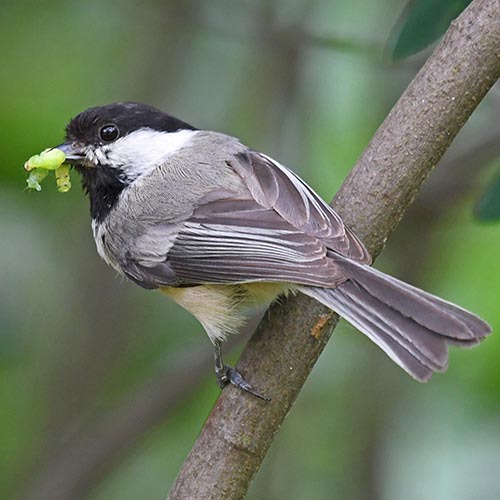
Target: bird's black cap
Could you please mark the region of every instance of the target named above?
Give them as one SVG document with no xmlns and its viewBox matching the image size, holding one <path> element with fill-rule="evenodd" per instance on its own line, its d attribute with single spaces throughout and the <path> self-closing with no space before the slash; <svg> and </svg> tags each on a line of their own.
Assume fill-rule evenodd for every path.
<svg viewBox="0 0 500 500">
<path fill-rule="evenodd" d="M 72 141 L 78 141 L 87 144 L 98 144 L 102 142 L 99 136 L 99 132 L 105 125 L 117 125 L 121 137 L 142 128 L 147 128 L 164 132 L 174 132 L 180 130 L 196 130 L 194 127 L 176 118 L 153 107 L 141 103 L 131 102 L 121 102 L 90 108 L 82 112 L 72 119 L 66 128 L 66 139 Z"/>
</svg>

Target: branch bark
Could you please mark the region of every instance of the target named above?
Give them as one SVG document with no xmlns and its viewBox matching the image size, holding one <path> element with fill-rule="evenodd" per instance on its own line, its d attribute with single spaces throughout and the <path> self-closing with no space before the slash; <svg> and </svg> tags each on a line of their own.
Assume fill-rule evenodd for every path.
<svg viewBox="0 0 500 500">
<path fill-rule="evenodd" d="M 398 223 L 425 179 L 488 90 L 500 76 L 500 0 L 474 0 L 458 19 L 452 23 L 443 40 L 401 97 L 379 129 L 334 199 L 333 206 L 362 239 L 374 256 L 378 255 L 388 237 Z M 239 499 L 243 498 L 275 435 L 297 396 L 314 364 L 325 346 L 339 317 L 305 296 L 297 296 L 272 307 L 243 352 L 237 367 L 255 387 L 272 398 L 272 402 L 262 402 L 231 387 L 225 389 L 215 405 L 170 492 L 169 499 Z"/>
</svg>

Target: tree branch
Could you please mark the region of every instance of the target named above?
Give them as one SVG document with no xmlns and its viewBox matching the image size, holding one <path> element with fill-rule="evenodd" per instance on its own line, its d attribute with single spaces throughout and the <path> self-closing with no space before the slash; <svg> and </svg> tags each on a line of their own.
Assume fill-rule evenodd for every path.
<svg viewBox="0 0 500 500">
<path fill-rule="evenodd" d="M 453 22 L 443 40 L 407 89 L 379 129 L 336 196 L 333 206 L 362 239 L 375 257 L 380 252 L 387 238 L 398 223 L 428 174 L 441 157 L 477 105 L 500 75 L 500 0 L 474 0 L 458 19 Z M 225 389 L 214 407 L 170 492 L 169 499 L 239 499 L 243 498 L 274 437 L 330 336 L 332 328 L 339 319 L 330 311 L 304 296 L 296 296 L 281 304 L 272 306 L 241 356 L 237 367 L 256 388 L 273 398 L 271 402 L 262 402 L 231 387 Z"/>
</svg>

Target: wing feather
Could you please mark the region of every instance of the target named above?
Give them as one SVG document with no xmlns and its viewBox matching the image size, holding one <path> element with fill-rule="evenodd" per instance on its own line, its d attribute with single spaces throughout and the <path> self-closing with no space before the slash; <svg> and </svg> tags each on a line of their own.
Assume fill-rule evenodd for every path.
<svg viewBox="0 0 500 500">
<path fill-rule="evenodd" d="M 299 231 L 288 223 L 274 209 L 264 209 L 252 199 L 229 199 L 214 201 L 199 208 L 189 220 L 184 223 L 168 253 L 168 262 L 183 284 L 204 283 L 219 283 L 254 281 L 281 281 L 308 284 L 318 286 L 334 286 L 345 279 L 338 265 L 327 256 L 327 247 L 317 239 Z"/>
<path fill-rule="evenodd" d="M 332 253 L 338 253 L 362 263 L 371 263 L 371 257 L 361 242 L 344 224 L 336 212 L 294 173 L 265 155 L 243 148 L 232 160 L 226 162 L 242 179 L 248 190 L 243 192 L 211 191 L 192 212 L 186 215 L 183 222 L 178 219 L 174 225 L 160 219 L 154 227 L 153 236 L 143 235 L 140 252 L 123 263 L 124 273 L 136 282 L 148 288 L 170 285 L 174 286 L 213 283 L 237 283 L 253 281 L 281 281 L 314 286 L 333 287 L 346 280 L 340 265 L 331 257 Z M 169 245 L 161 245 L 164 258 L 159 255 L 159 246 L 155 244 L 153 249 L 144 248 L 148 241 L 162 241 L 162 230 L 166 231 L 164 241 Z M 175 236 L 171 230 L 175 226 Z"/>
<path fill-rule="evenodd" d="M 231 165 L 243 179 L 255 200 L 264 207 L 273 208 L 290 224 L 306 233 L 319 239 L 331 250 L 345 256 L 362 263 L 371 264 L 371 257 L 362 243 L 350 229 L 346 227 L 338 214 L 309 186 L 293 172 L 266 155 L 251 150 L 247 150 L 236 157 L 238 161 L 231 162 Z"/>
</svg>

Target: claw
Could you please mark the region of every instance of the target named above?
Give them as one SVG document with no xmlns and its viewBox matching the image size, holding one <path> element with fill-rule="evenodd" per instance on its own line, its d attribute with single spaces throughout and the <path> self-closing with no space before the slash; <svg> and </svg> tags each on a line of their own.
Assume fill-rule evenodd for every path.
<svg viewBox="0 0 500 500">
<path fill-rule="evenodd" d="M 265 401 L 270 401 L 270 399 L 259 392 L 252 387 L 235 368 L 227 365 L 223 365 L 221 369 L 216 369 L 216 376 L 217 382 L 220 388 L 224 388 L 226 385 L 230 383 L 241 390 L 253 395 L 254 396 Z"/>
<path fill-rule="evenodd" d="M 222 359 L 221 350 L 221 345 L 220 341 L 214 341 L 214 346 L 215 368 L 217 384 L 222 389 L 228 384 L 230 383 L 241 390 L 253 395 L 254 396 L 265 401 L 270 401 L 270 399 L 257 391 L 250 385 L 236 369 L 228 365 L 225 365 Z"/>
</svg>

